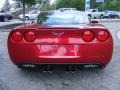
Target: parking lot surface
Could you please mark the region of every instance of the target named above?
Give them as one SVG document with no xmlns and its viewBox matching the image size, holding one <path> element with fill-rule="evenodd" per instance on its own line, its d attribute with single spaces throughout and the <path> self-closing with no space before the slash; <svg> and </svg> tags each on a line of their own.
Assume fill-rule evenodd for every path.
<svg viewBox="0 0 120 90">
<path fill-rule="evenodd" d="M 0 90 L 2 89 L 6 90 L 120 90 L 120 40 L 117 35 L 117 34 L 120 30 L 120 22 L 114 22 L 110 23 L 110 22 L 108 23 L 102 23 L 111 30 L 109 31 L 111 32 L 114 39 L 114 51 L 112 59 L 108 66 L 105 69 L 101 70 L 93 69 L 77 70 L 73 73 L 67 73 L 62 67 L 57 69 L 52 73 L 46 73 L 40 70 L 22 70 L 18 68 L 14 65 L 12 63 L 10 60 L 7 49 L 7 37 L 9 33 L 8 31 L 11 31 L 8 29 L 7 28 L 5 32 L 0 32 Z"/>
</svg>

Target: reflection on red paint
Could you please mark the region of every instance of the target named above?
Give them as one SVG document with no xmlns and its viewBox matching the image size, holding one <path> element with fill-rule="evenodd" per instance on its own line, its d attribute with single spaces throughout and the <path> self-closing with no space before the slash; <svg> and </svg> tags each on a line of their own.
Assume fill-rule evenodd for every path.
<svg viewBox="0 0 120 90">
<path fill-rule="evenodd" d="M 78 55 L 77 52 L 78 54 L 78 49 L 77 45 L 40 45 L 40 56 L 77 56 Z"/>
</svg>

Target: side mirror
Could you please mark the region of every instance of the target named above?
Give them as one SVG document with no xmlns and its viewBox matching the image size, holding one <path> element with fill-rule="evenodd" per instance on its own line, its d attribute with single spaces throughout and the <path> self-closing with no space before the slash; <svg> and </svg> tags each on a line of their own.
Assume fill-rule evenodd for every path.
<svg viewBox="0 0 120 90">
<path fill-rule="evenodd" d="M 98 21 L 91 21 L 91 23 L 96 24 L 98 24 Z"/>
</svg>

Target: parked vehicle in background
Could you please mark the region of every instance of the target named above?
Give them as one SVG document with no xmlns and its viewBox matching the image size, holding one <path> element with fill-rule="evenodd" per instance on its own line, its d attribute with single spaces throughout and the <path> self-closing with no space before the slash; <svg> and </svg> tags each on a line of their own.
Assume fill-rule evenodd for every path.
<svg viewBox="0 0 120 90">
<path fill-rule="evenodd" d="M 118 12 L 119 17 L 120 19 L 120 12 Z"/>
<path fill-rule="evenodd" d="M 104 17 L 105 13 L 103 12 L 99 12 L 98 9 L 90 9 L 84 12 L 88 15 L 89 18 L 95 18 L 93 19 L 98 18 L 102 19 Z"/>
<path fill-rule="evenodd" d="M 104 18 L 109 18 L 107 19 L 112 18 L 119 18 L 120 17 L 117 11 L 107 11 L 106 9 Z"/>
<path fill-rule="evenodd" d="M 28 20 L 35 20 L 39 14 L 40 12 L 40 10 L 33 10 L 25 14 L 25 18 L 26 22 Z M 23 20 L 23 14 L 22 14 L 17 17 L 22 20 Z"/>
<path fill-rule="evenodd" d="M 63 11 L 72 10 L 78 10 L 75 8 L 61 8 L 57 10 Z"/>
<path fill-rule="evenodd" d="M 10 20 L 13 18 L 12 14 L 4 13 L 0 13 L 0 21 L 3 22 Z"/>
</svg>

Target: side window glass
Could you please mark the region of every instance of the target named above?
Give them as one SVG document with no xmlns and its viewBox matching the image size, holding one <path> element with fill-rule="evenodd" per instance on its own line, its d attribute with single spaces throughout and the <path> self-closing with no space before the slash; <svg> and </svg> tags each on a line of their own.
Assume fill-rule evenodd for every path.
<svg viewBox="0 0 120 90">
<path fill-rule="evenodd" d="M 96 10 L 91 11 L 94 12 L 96 12 Z"/>
</svg>

